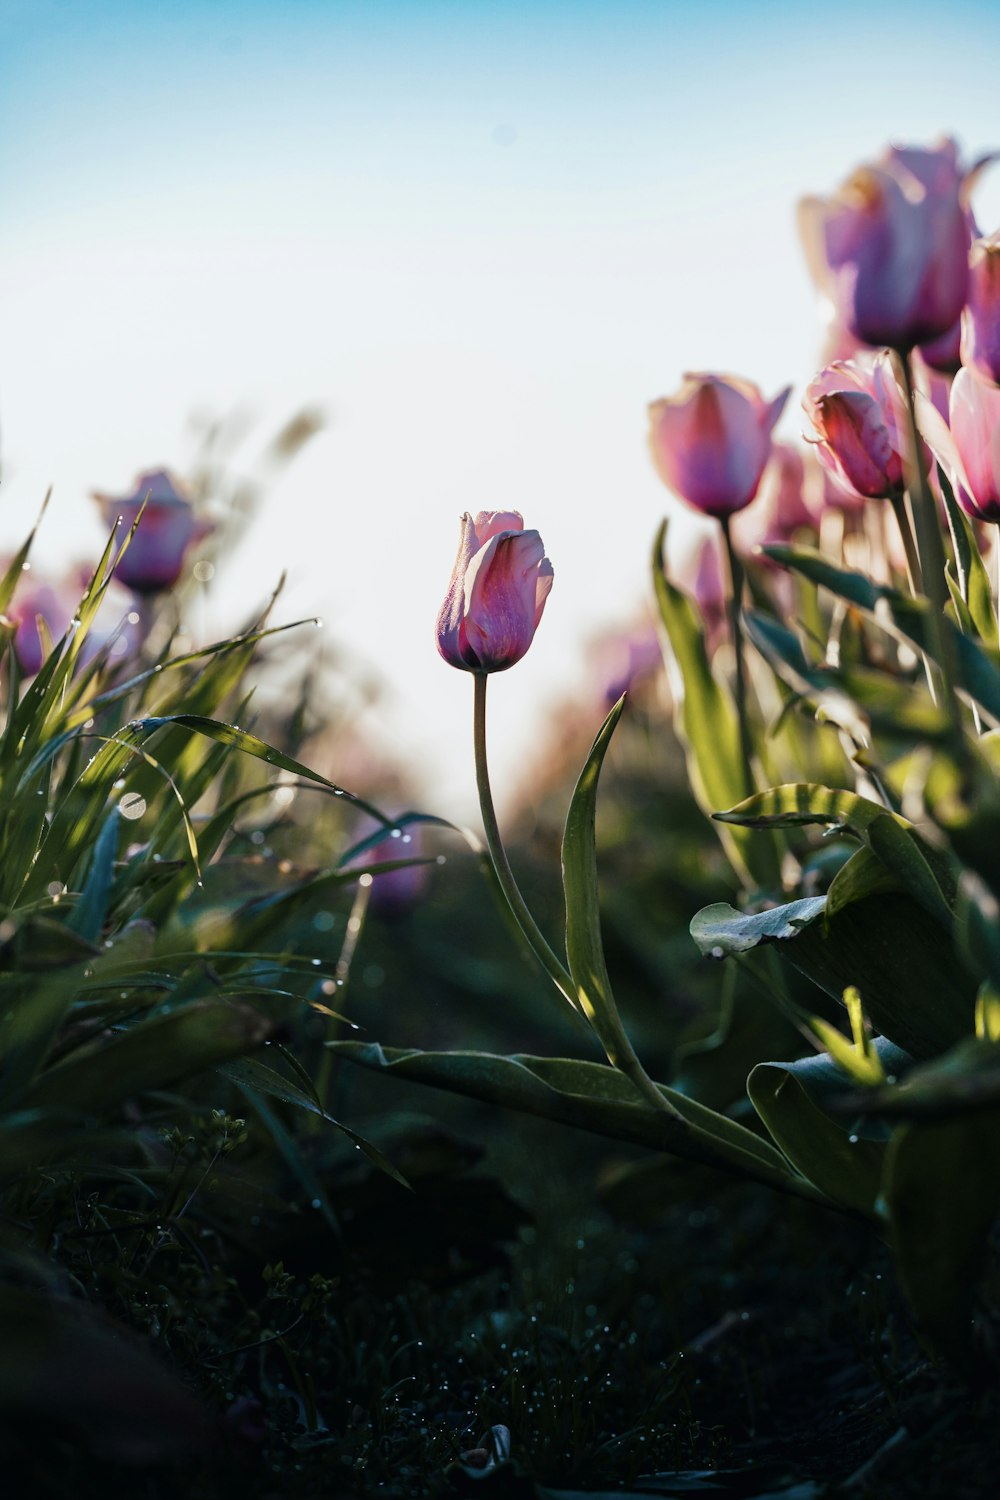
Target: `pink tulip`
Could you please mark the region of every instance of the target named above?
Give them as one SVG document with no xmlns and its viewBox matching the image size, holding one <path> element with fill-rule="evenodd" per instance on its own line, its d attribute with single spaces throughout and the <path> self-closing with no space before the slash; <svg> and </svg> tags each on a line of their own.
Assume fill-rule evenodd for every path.
<svg viewBox="0 0 1000 1500">
<path fill-rule="evenodd" d="M 23 591 L 19 591 L 8 611 L 8 617 L 16 626 L 13 644 L 21 672 L 25 676 L 33 676 L 38 672 L 45 658 L 38 622 L 39 617 L 43 620 L 53 641 L 58 642 L 69 626 L 82 593 L 82 588 L 71 595 L 67 588 L 57 588 L 36 580 Z"/>
<path fill-rule="evenodd" d="M 968 299 L 962 322 L 962 362 L 993 383 L 1000 383 L 1000 232 L 990 237 L 976 240 L 970 253 L 970 274 Z"/>
<path fill-rule="evenodd" d="M 752 502 L 772 448 L 772 431 L 786 402 L 790 387 L 768 404 L 754 384 L 743 379 L 706 374 L 686 374 L 678 394 L 650 404 L 650 445 L 654 462 L 665 484 L 695 509 L 722 520 Z"/>
<path fill-rule="evenodd" d="M 962 368 L 953 381 L 950 400 L 950 427 L 944 423 L 935 408 L 926 400 L 919 403 L 919 416 L 921 431 L 937 459 L 950 477 L 956 496 L 968 514 L 976 520 L 1000 524 L 1000 387 L 983 379 L 969 368 Z"/>
<path fill-rule="evenodd" d="M 138 594 L 152 593 L 172 587 L 180 576 L 188 549 L 212 530 L 211 524 L 197 518 L 190 502 L 178 489 L 169 473 L 160 469 L 139 475 L 132 495 L 120 498 L 96 491 L 94 497 L 102 507 L 105 523 L 111 527 L 121 515 L 123 534 L 127 533 L 148 498 L 139 526 L 127 549 L 114 564 L 117 579 Z"/>
<path fill-rule="evenodd" d="M 809 386 L 802 404 L 819 438 L 815 450 L 822 464 L 860 496 L 881 499 L 901 494 L 904 487 L 903 452 L 904 415 L 902 401 L 886 351 L 876 355 L 868 354 L 835 364 L 820 373 Z"/>
<path fill-rule="evenodd" d="M 931 149 L 890 147 L 876 163 L 859 167 L 831 199 L 809 198 L 800 203 L 799 221 L 807 256 L 816 282 L 831 299 L 848 330 L 866 344 L 907 350 L 947 334 L 959 319 L 967 292 L 969 227 L 962 199 L 964 181 L 954 142 L 947 138 Z"/>
<path fill-rule="evenodd" d="M 429 880 L 430 866 L 426 863 L 408 865 L 373 876 L 370 892 L 370 911 L 384 919 L 394 920 L 407 914 L 419 901 L 425 892 Z M 423 855 L 423 842 L 419 827 L 415 827 L 396 837 L 388 835 L 358 858 L 357 864 L 371 865 L 411 858 L 420 859 Z"/>
<path fill-rule="evenodd" d="M 600 700 L 606 713 L 626 691 L 635 691 L 663 666 L 662 650 L 657 630 L 652 620 L 644 618 L 629 628 L 609 632 L 596 642 L 590 655 L 590 674 L 600 685 Z"/>
<path fill-rule="evenodd" d="M 553 570 L 538 532 L 523 530 L 523 519 L 518 512 L 480 512 L 474 519 L 467 513 L 462 516 L 460 544 L 448 591 L 437 620 L 437 650 L 450 665 L 481 674 L 505 670 L 521 659 L 531 644 L 552 584 Z"/>
</svg>

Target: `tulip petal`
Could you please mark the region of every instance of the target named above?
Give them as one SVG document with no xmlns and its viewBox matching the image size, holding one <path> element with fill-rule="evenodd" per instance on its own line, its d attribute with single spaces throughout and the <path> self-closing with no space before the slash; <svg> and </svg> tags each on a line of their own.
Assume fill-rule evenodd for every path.
<svg viewBox="0 0 1000 1500">
<path fill-rule="evenodd" d="M 544 554 L 544 547 L 538 531 L 508 532 L 493 536 L 473 558 L 466 575 L 466 636 L 469 648 L 483 670 L 502 670 L 512 665 L 524 655 L 530 645 L 552 583 L 552 566 Z"/>
</svg>

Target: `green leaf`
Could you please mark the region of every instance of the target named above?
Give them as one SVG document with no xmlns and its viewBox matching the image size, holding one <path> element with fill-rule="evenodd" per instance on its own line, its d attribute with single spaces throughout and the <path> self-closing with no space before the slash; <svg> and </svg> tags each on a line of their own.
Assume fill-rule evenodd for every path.
<svg viewBox="0 0 1000 1500">
<path fill-rule="evenodd" d="M 848 986 L 843 997 L 850 1021 L 852 1038 L 848 1038 L 839 1029 L 820 1017 L 812 1017 L 810 1024 L 812 1030 L 835 1064 L 855 1082 L 865 1087 L 876 1087 L 884 1082 L 885 1074 L 879 1053 L 871 1041 L 865 1021 L 860 993 L 854 986 Z"/>
<path fill-rule="evenodd" d="M 885 1143 L 863 1138 L 826 1111 L 826 1101 L 851 1094 L 853 1084 L 828 1056 L 819 1055 L 788 1062 L 759 1063 L 750 1074 L 747 1087 L 751 1101 L 770 1134 L 794 1167 L 830 1198 L 850 1210 L 875 1220 Z"/>
<path fill-rule="evenodd" d="M 593 745 L 570 802 L 562 842 L 562 866 L 566 916 L 566 947 L 568 963 L 580 1006 L 600 1040 L 610 1061 L 617 1065 L 631 1055 L 631 1046 L 624 1030 L 613 995 L 602 945 L 596 859 L 595 823 L 598 782 L 605 755 L 624 706 L 624 696 L 614 705 Z"/>
<path fill-rule="evenodd" d="M 9 978 L 0 989 L 0 1025 L 3 1044 L 0 1054 L 0 1099 L 7 1101 L 18 1100 L 31 1083 L 44 1061 L 72 1005 L 79 981 L 78 954 L 73 967 L 44 975 L 41 979 Z M 38 927 L 33 922 L 26 930 L 38 933 Z"/>
<path fill-rule="evenodd" d="M 920 1326 L 937 1351 L 961 1366 L 967 1362 L 972 1347 L 974 1290 L 987 1257 L 990 1233 L 1000 1206 L 1000 1176 L 995 1167 L 1000 1154 L 1000 1111 L 992 1108 L 952 1121 L 903 1125 L 894 1133 L 887 1153 L 884 1198 L 899 1280 Z"/>
<path fill-rule="evenodd" d="M 878 1031 L 912 1055 L 923 1058 L 936 1055 L 972 1032 L 977 978 L 961 965 L 951 935 L 929 920 L 907 894 L 881 890 L 875 895 L 850 901 L 831 912 L 828 897 L 807 898 L 749 916 L 721 903 L 705 908 L 692 921 L 691 932 L 702 953 L 710 957 L 745 956 L 760 944 L 778 942 L 781 956 L 839 1003 L 848 986 L 855 986 L 863 996 L 867 1014 Z"/>
<path fill-rule="evenodd" d="M 666 578 L 662 561 L 666 522 L 657 533 L 653 555 L 653 582 L 660 616 L 670 648 L 667 664 L 681 680 L 675 688 L 676 706 L 674 727 L 686 752 L 689 778 L 697 803 L 707 815 L 745 795 L 750 771 L 743 763 L 736 710 L 727 691 L 713 676 L 706 649 L 704 624 L 693 601 Z M 732 866 L 745 883 L 767 886 L 777 883 L 778 859 L 776 845 L 755 845 L 742 832 L 719 831 Z"/>
<path fill-rule="evenodd" d="M 777 674 L 800 699 L 810 703 L 819 721 L 834 724 L 846 731 L 858 746 L 868 744 L 869 729 L 897 738 L 904 733 L 925 740 L 943 740 L 947 733 L 947 717 L 918 684 L 881 670 L 871 669 L 853 662 L 835 669 L 807 661 L 796 633 L 767 613 L 748 611 L 744 621 L 748 637 Z"/>
<path fill-rule="evenodd" d="M 637 1101 L 631 1083 L 614 1068 L 590 1062 L 523 1056 L 508 1057 L 476 1052 L 425 1052 L 409 1049 L 384 1049 L 376 1043 L 336 1042 L 327 1044 L 337 1055 L 380 1071 L 556 1121 L 721 1168 L 788 1190 L 792 1175 L 776 1149 L 735 1122 L 662 1085 L 657 1086 L 676 1111 L 676 1116 Z"/>
<path fill-rule="evenodd" d="M 49 1103 L 88 1114 L 103 1114 L 114 1104 L 148 1090 L 165 1088 L 190 1075 L 208 1070 L 262 1046 L 273 1029 L 271 1021 L 250 1006 L 225 1002 L 203 1001 L 147 1019 L 104 1039 L 81 1046 L 38 1078 L 18 1102 L 24 1110 Z"/>
<path fill-rule="evenodd" d="M 404 1187 L 409 1187 L 407 1181 L 379 1150 L 362 1136 L 326 1112 L 315 1098 L 298 1085 L 274 1069 L 254 1058 L 242 1058 L 219 1067 L 217 1071 L 244 1090 L 272 1097 L 319 1117 L 345 1134 L 374 1164 Z"/>
<path fill-rule="evenodd" d="M 932 1058 L 972 1032 L 978 977 L 963 966 L 952 936 L 936 923 L 905 893 L 885 892 L 848 904 L 801 929 L 793 941 L 781 946 L 780 954 L 838 1002 L 847 986 L 855 986 L 864 998 L 865 1010 L 876 1030 L 916 1058 Z"/>
<path fill-rule="evenodd" d="M 934 650 L 934 634 L 928 625 L 932 607 L 926 598 L 910 598 L 888 587 L 874 584 L 862 573 L 839 568 L 813 549 L 773 544 L 764 548 L 765 553 L 783 565 L 798 572 L 872 615 L 880 625 L 927 654 Z M 996 647 L 963 634 L 947 616 L 941 618 L 941 632 L 957 671 L 956 681 L 994 721 L 1000 722 L 1000 654 Z"/>
<path fill-rule="evenodd" d="M 961 598 L 965 604 L 975 632 L 984 640 L 992 642 L 996 634 L 996 621 L 988 572 L 969 518 L 956 501 L 949 482 L 945 475 L 941 486 L 957 565 L 957 582 Z"/>
<path fill-rule="evenodd" d="M 52 492 L 50 488 L 45 497 L 38 518 L 27 539 L 8 565 L 0 579 L 0 615 L 7 612 L 23 574 L 37 531 L 49 503 Z"/>
<path fill-rule="evenodd" d="M 853 853 L 833 878 L 828 888 L 826 910 L 828 918 L 832 918 L 839 911 L 853 902 L 882 894 L 897 893 L 905 888 L 901 879 L 867 846 L 862 846 Z"/>
<path fill-rule="evenodd" d="M 100 935 L 105 919 L 114 876 L 114 867 L 117 850 L 120 819 L 118 809 L 114 808 L 109 814 L 94 845 L 86 881 L 78 901 L 67 923 L 70 929 L 91 942 L 96 942 Z"/>
<path fill-rule="evenodd" d="M 868 1093 L 857 1103 L 864 1113 L 889 1119 L 938 1121 L 952 1119 L 1000 1105 L 1000 1046 L 978 1037 L 966 1037 L 941 1057 L 911 1068 L 900 1082 Z"/>
<path fill-rule="evenodd" d="M 901 881 L 926 911 L 950 928 L 957 890 L 956 876 L 948 858 L 924 840 L 913 825 L 899 815 L 851 791 L 804 783 L 795 783 L 776 787 L 749 799 L 729 811 L 716 813 L 717 820 L 757 828 L 787 827 L 819 824 L 848 830 L 864 842 Z"/>
<path fill-rule="evenodd" d="M 824 910 L 827 898 L 823 895 L 798 900 L 751 914 L 742 913 L 726 903 L 715 903 L 699 911 L 690 923 L 690 932 L 702 955 L 719 958 L 745 953 L 763 942 L 784 940 L 795 937 L 800 930 L 818 917 Z"/>
</svg>

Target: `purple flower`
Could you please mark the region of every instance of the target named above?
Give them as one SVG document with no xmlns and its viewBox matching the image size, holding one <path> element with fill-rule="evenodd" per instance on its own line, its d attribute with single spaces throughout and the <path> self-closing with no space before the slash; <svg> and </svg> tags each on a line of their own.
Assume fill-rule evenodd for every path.
<svg viewBox="0 0 1000 1500">
<path fill-rule="evenodd" d="M 687 374 L 678 393 L 650 405 L 650 450 L 664 484 L 697 510 L 721 520 L 752 502 L 772 450 L 771 434 L 790 392 L 787 388 L 768 404 L 754 384 L 740 378 L 707 374 Z"/>
<path fill-rule="evenodd" d="M 851 334 L 870 345 L 906 350 L 946 336 L 958 321 L 967 296 L 969 225 L 963 200 L 965 176 L 959 166 L 955 142 L 947 138 L 931 149 L 890 147 L 874 164 L 860 166 L 831 198 L 807 198 L 799 205 L 800 228 L 814 278 Z"/>
<path fill-rule="evenodd" d="M 467 512 L 462 516 L 460 544 L 448 591 L 437 620 L 438 651 L 447 663 L 464 670 L 486 673 L 505 670 L 521 659 L 531 644 L 552 584 L 553 570 L 537 530 L 524 531 L 522 516 L 516 512 L 479 512 L 474 520 Z"/>
<path fill-rule="evenodd" d="M 212 528 L 211 523 L 198 519 L 189 500 L 179 491 L 170 474 L 163 469 L 140 474 L 132 494 L 122 498 L 95 491 L 94 496 L 101 506 L 106 524 L 112 526 L 120 515 L 126 534 L 147 501 L 139 526 L 126 551 L 116 559 L 115 568 L 117 579 L 138 594 L 153 593 L 170 588 L 180 577 L 188 548 L 204 537 Z"/>
</svg>

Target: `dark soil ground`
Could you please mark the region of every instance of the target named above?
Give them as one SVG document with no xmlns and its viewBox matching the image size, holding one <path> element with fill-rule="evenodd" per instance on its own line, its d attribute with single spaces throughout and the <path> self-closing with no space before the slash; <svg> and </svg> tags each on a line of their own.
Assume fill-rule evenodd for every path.
<svg viewBox="0 0 1000 1500">
<path fill-rule="evenodd" d="M 275 1216 L 269 1285 L 262 1287 L 259 1256 L 220 1238 L 202 1331 L 173 1340 L 189 1385 L 213 1414 L 212 1441 L 196 1462 L 124 1464 L 70 1422 L 30 1422 L 4 1435 L 13 1495 L 39 1500 L 136 1495 L 150 1500 L 448 1495 L 527 1497 L 579 1491 L 707 1497 L 944 1497 L 974 1500 L 996 1493 L 1000 1401 L 987 1376 L 964 1382 L 931 1362 L 912 1333 L 883 1247 L 855 1225 L 709 1173 L 637 1158 L 607 1143 L 533 1121 L 509 1120 L 443 1100 L 437 1122 L 396 1116 L 397 1147 L 417 1186 L 412 1195 L 365 1168 L 342 1174 L 333 1203 L 342 1228 L 339 1242 L 315 1215 Z M 491 1434 L 498 1426 L 510 1431 L 510 1460 L 491 1463 Z M 205 1360 L 199 1371 L 190 1356 L 199 1339 Z"/>
</svg>

